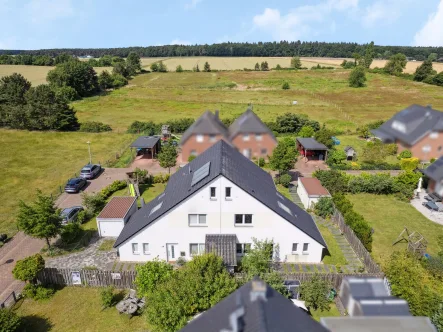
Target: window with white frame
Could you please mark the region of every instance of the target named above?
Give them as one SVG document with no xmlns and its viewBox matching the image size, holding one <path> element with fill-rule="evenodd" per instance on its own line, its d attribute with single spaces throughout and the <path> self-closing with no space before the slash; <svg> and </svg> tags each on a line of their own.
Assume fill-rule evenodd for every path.
<svg viewBox="0 0 443 332">
<path fill-rule="evenodd" d="M 204 140 L 204 136 L 202 135 L 196 135 L 196 141 L 199 142 L 203 142 Z"/>
<path fill-rule="evenodd" d="M 206 214 L 189 214 L 188 219 L 189 217 L 189 226 L 206 226 Z"/>
<path fill-rule="evenodd" d="M 430 138 L 433 139 L 438 139 L 439 135 L 439 133 L 437 132 L 433 132 L 430 134 Z"/>
<path fill-rule="evenodd" d="M 303 246 L 303 253 L 309 252 L 308 251 L 309 247 L 309 243 L 304 243 Z"/>
<path fill-rule="evenodd" d="M 148 255 L 150 254 L 149 249 L 149 243 L 143 243 L 143 253 L 144 255 Z"/>
<path fill-rule="evenodd" d="M 235 225 L 251 225 L 252 223 L 252 214 L 235 214 Z"/>
<path fill-rule="evenodd" d="M 205 244 L 201 243 L 191 243 L 190 246 L 190 256 L 193 256 L 200 255 L 204 254 L 205 250 Z"/>
<path fill-rule="evenodd" d="M 191 150 L 190 153 L 191 156 L 197 156 L 197 151 L 195 150 Z"/>
<path fill-rule="evenodd" d="M 298 243 L 293 243 L 292 246 L 292 251 L 293 255 L 295 253 L 297 253 L 298 247 Z"/>
<path fill-rule="evenodd" d="M 262 141 L 262 135 L 261 134 L 257 134 L 255 135 L 256 141 Z"/>
<path fill-rule="evenodd" d="M 249 141 L 250 139 L 250 138 L 249 134 L 244 134 L 243 137 L 243 141 Z"/>
<path fill-rule="evenodd" d="M 136 255 L 140 254 L 139 253 L 138 247 L 138 243 L 132 243 L 132 253 Z"/>
<path fill-rule="evenodd" d="M 209 136 L 209 141 L 211 142 L 215 142 L 216 140 L 216 135 L 212 134 Z"/>
<path fill-rule="evenodd" d="M 251 244 L 249 243 L 237 243 L 236 245 L 236 249 L 237 255 L 243 255 L 249 252 L 251 248 Z"/>
<path fill-rule="evenodd" d="M 210 187 L 210 199 L 212 200 L 216 200 L 216 187 Z"/>
<path fill-rule="evenodd" d="M 430 152 L 431 151 L 431 147 L 430 145 L 426 145 L 422 147 L 422 151 L 426 153 Z"/>
<path fill-rule="evenodd" d="M 225 187 L 225 198 L 228 200 L 232 199 L 231 192 L 231 187 Z"/>
</svg>

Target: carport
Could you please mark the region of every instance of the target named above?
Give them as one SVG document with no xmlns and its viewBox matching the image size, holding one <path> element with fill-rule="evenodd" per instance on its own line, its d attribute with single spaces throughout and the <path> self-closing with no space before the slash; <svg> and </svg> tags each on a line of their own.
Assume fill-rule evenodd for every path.
<svg viewBox="0 0 443 332">
<path fill-rule="evenodd" d="M 133 148 L 137 149 L 137 156 L 141 155 L 149 157 L 153 160 L 157 154 L 160 150 L 161 145 L 160 136 L 140 136 L 132 143 L 130 147 Z"/>
<path fill-rule="evenodd" d="M 328 148 L 323 144 L 318 142 L 312 138 L 297 138 L 297 148 L 300 154 L 308 160 L 326 160 L 327 156 Z"/>
</svg>

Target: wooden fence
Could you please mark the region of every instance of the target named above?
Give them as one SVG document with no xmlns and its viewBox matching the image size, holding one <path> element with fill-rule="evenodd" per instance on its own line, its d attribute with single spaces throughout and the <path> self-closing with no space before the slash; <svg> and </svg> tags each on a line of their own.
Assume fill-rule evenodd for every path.
<svg viewBox="0 0 443 332">
<path fill-rule="evenodd" d="M 76 286 L 102 287 L 112 285 L 117 288 L 134 288 L 134 283 L 136 275 L 136 271 L 114 271 L 69 269 L 46 268 L 38 274 L 38 279 L 39 283 L 46 284 Z"/>
<path fill-rule="evenodd" d="M 376 263 L 375 263 L 370 254 L 355 234 L 353 230 L 349 226 L 345 224 L 344 218 L 341 213 L 337 210 L 335 210 L 332 220 L 339 228 L 357 255 L 363 262 L 366 268 L 369 273 L 382 273 L 380 266 Z"/>
</svg>

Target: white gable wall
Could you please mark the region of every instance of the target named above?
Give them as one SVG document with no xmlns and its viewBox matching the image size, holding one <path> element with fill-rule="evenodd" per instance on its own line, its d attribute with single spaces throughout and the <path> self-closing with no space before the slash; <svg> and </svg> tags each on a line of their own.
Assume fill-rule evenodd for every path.
<svg viewBox="0 0 443 332">
<path fill-rule="evenodd" d="M 297 228 L 250 195 L 222 176 L 218 178 L 177 206 L 172 210 L 119 246 L 120 260 L 125 261 L 144 261 L 151 260 L 156 257 L 166 260 L 167 256 L 166 244 L 177 244 L 178 253 L 184 252 L 184 258 L 190 260 L 190 243 L 198 243 L 205 244 L 205 234 L 236 234 L 239 243 L 253 243 L 252 238 L 263 239 L 273 239 L 275 243 L 279 244 L 279 253 L 275 253 L 281 261 L 299 261 L 317 263 L 321 261 L 323 246 Z M 252 214 L 252 226 L 244 226 L 234 225 L 234 214 Z M 206 226 L 189 226 L 188 214 L 206 214 Z M 210 200 L 210 187 L 216 187 L 217 200 Z M 231 194 L 232 200 L 225 200 L 225 187 L 231 187 Z M 292 256 L 292 243 L 298 243 L 298 256 Z M 139 254 L 133 255 L 132 250 L 132 243 L 138 243 Z M 143 243 L 149 243 L 149 254 L 145 255 L 143 251 Z M 303 243 L 309 243 L 308 251 L 304 254 L 302 253 Z"/>
</svg>

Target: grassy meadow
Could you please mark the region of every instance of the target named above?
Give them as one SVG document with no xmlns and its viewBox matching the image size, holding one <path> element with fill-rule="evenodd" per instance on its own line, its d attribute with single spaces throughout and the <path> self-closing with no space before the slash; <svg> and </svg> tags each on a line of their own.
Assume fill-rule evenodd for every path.
<svg viewBox="0 0 443 332">
<path fill-rule="evenodd" d="M 30 201 L 35 197 L 35 193 L 38 188 L 45 193 L 55 193 L 59 186 L 64 185 L 68 178 L 72 177 L 85 164 L 89 161 L 87 141 L 91 141 L 91 149 L 93 162 L 102 162 L 115 157 L 115 153 L 128 146 L 134 136 L 125 134 L 105 133 L 98 134 L 84 133 L 35 132 L 8 130 L 0 129 L 0 149 L 2 153 L 0 160 L 0 167 L 2 174 L 0 181 L 0 202 L 0 233 L 6 232 L 11 233 L 16 229 L 14 222 L 19 200 Z"/>
</svg>

